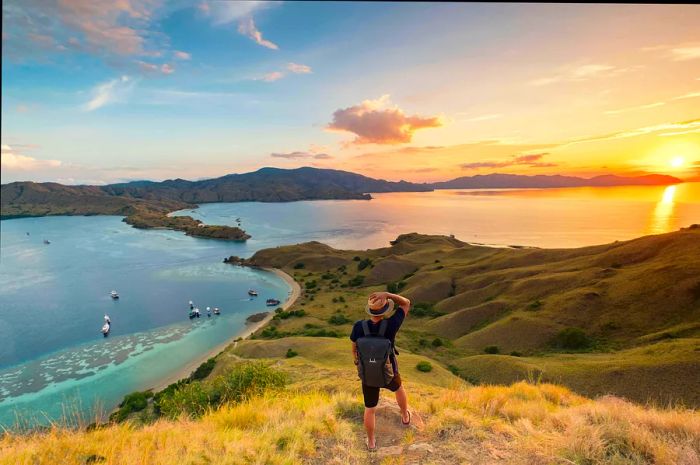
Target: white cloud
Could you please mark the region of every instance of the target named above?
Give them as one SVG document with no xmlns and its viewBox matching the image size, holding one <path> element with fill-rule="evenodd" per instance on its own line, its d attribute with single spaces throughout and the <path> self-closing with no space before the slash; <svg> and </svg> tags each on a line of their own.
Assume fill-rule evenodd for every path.
<svg viewBox="0 0 700 465">
<path fill-rule="evenodd" d="M 93 111 L 106 105 L 120 101 L 129 94 L 136 82 L 128 76 L 122 76 L 97 86 L 92 90 L 93 98 L 82 106 L 85 111 Z"/>
<path fill-rule="evenodd" d="M 287 69 L 291 72 L 297 74 L 307 74 L 312 73 L 312 71 L 311 67 L 307 65 L 290 62 L 290 63 L 287 64 Z"/>
<path fill-rule="evenodd" d="M 49 168 L 53 168 L 61 166 L 61 161 L 57 160 L 43 160 L 20 154 L 15 151 L 11 146 L 3 144 L 1 147 L 0 160 L 0 165 L 2 170 L 15 171 L 26 171 Z"/>
</svg>

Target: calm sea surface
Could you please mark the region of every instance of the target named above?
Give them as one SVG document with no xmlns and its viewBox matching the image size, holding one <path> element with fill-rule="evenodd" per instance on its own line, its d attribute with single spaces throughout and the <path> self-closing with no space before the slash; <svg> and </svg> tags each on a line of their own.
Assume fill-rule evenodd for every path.
<svg viewBox="0 0 700 465">
<path fill-rule="evenodd" d="M 246 245 L 247 252 L 279 244 L 318 240 L 337 247 L 363 249 L 385 246 L 400 234 L 410 232 L 453 235 L 464 241 L 495 245 L 524 245 L 551 248 L 585 246 L 635 238 L 644 235 L 673 231 L 700 221 L 700 183 L 684 183 L 676 186 L 544 189 L 518 190 L 444 190 L 426 193 L 403 193 L 373 194 L 372 201 L 316 201 L 266 204 L 254 202 L 207 204 L 194 211 L 184 211 L 179 214 L 193 216 L 208 224 L 235 225 L 238 217 L 242 225 L 253 237 Z"/>
<path fill-rule="evenodd" d="M 400 233 L 453 234 L 464 241 L 494 245 L 524 245 L 544 247 L 576 247 L 671 231 L 700 221 L 700 183 L 690 183 L 667 187 L 633 187 L 527 190 L 455 190 L 426 193 L 375 194 L 372 201 L 317 201 L 286 203 L 249 203 L 210 204 L 177 213 L 190 215 L 209 224 L 240 224 L 254 237 L 243 244 L 192 238 L 174 231 L 133 229 L 116 217 L 59 217 L 4 220 L 0 224 L 0 425 L 12 425 L 17 412 L 40 422 L 61 417 L 66 410 L 90 415 L 95 406 L 110 409 L 128 392 L 149 388 L 228 339 L 242 328 L 247 315 L 265 309 L 263 300 L 269 296 L 284 300 L 289 292 L 287 285 L 272 274 L 223 265 L 222 258 L 229 255 L 248 256 L 262 248 L 317 239 L 337 247 L 362 249 L 385 246 Z M 187 301 L 192 300 L 201 308 L 219 306 L 223 311 L 222 316 L 189 321 Z M 104 339 L 99 332 L 105 312 L 114 321 L 111 335 Z M 245 292 L 252 286 L 262 294 L 258 300 L 250 300 Z M 118 290 L 122 298 L 115 302 L 108 296 L 111 289 Z"/>
</svg>

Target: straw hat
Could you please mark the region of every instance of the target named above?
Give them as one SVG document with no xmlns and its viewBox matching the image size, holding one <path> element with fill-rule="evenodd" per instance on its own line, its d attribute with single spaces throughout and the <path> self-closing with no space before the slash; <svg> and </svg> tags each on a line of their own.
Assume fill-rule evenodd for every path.
<svg viewBox="0 0 700 465">
<path fill-rule="evenodd" d="M 370 296 L 367 301 L 366 312 L 371 316 L 383 316 L 391 313 L 394 307 L 394 303 L 393 300 L 382 297 L 376 297 Z"/>
</svg>

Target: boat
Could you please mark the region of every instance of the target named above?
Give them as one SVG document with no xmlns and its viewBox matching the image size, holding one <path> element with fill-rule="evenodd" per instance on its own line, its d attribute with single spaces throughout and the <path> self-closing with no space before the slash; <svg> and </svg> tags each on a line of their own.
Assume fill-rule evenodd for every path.
<svg viewBox="0 0 700 465">
<path fill-rule="evenodd" d="M 249 289 L 248 291 L 248 295 L 253 296 L 258 296 L 258 292 L 257 291 L 253 289 Z"/>
<path fill-rule="evenodd" d="M 119 299 L 119 296 L 117 292 L 118 291 L 112 290 L 110 293 L 111 298 L 115 300 Z"/>
<path fill-rule="evenodd" d="M 216 315 L 220 315 L 220 313 L 221 313 L 219 308 L 218 307 L 214 307 L 213 312 Z"/>
<path fill-rule="evenodd" d="M 273 306 L 278 305 L 282 302 L 280 300 L 271 298 L 266 300 L 266 305 L 269 306 Z"/>
<path fill-rule="evenodd" d="M 108 323 L 105 323 L 102 327 L 101 331 L 104 337 L 107 337 L 110 331 L 111 327 L 112 326 Z"/>
<path fill-rule="evenodd" d="M 43 243 L 48 245 L 49 243 L 50 245 L 50 241 L 45 239 L 44 238 Z"/>
<path fill-rule="evenodd" d="M 190 311 L 189 314 L 189 318 L 191 319 L 198 318 L 201 316 L 199 308 L 196 308 L 196 307 Z"/>
<path fill-rule="evenodd" d="M 206 307 L 207 315 L 207 317 L 211 317 L 211 309 L 210 307 Z"/>
</svg>

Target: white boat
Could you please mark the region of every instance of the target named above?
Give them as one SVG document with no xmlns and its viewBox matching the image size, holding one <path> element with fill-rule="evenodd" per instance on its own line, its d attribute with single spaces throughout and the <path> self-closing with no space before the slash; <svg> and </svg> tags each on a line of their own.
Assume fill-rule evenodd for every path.
<svg viewBox="0 0 700 465">
<path fill-rule="evenodd" d="M 258 296 L 258 292 L 257 291 L 253 289 L 249 289 L 248 292 L 249 295 L 252 296 Z"/>
<path fill-rule="evenodd" d="M 109 323 L 105 323 L 102 327 L 101 331 L 104 337 L 107 337 L 110 331 L 111 326 Z"/>
<path fill-rule="evenodd" d="M 216 315 L 220 315 L 220 313 L 221 313 L 219 308 L 218 307 L 214 307 L 213 313 Z"/>
<path fill-rule="evenodd" d="M 119 299 L 119 296 L 117 292 L 118 291 L 112 290 L 110 293 L 111 298 L 117 300 L 115 299 Z"/>
</svg>

